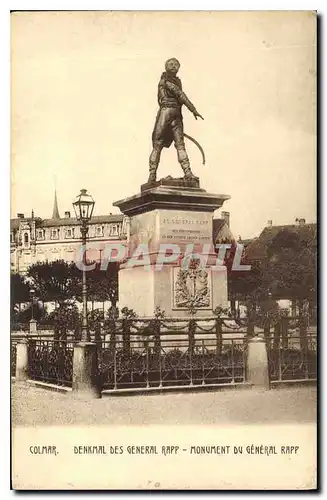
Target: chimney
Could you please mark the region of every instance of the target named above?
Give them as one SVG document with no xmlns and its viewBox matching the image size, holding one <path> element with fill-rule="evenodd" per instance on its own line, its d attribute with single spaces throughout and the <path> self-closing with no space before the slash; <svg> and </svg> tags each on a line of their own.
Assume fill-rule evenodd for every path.
<svg viewBox="0 0 327 500">
<path fill-rule="evenodd" d="M 221 217 L 225 222 L 228 227 L 230 227 L 230 212 L 224 211 L 221 212 Z"/>
<path fill-rule="evenodd" d="M 24 219 L 24 214 L 22 213 L 17 213 L 17 218 Z"/>
<path fill-rule="evenodd" d="M 70 218 L 71 216 L 71 215 L 70 211 L 65 211 L 64 215 L 65 213 L 65 218 Z"/>
<path fill-rule="evenodd" d="M 272 227 L 272 220 L 268 220 L 267 223 L 267 227 Z"/>
</svg>

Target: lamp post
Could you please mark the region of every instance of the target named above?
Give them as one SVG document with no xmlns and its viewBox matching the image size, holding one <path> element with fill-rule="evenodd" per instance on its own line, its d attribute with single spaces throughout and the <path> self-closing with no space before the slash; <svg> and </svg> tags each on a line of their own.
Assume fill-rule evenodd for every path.
<svg viewBox="0 0 327 500">
<path fill-rule="evenodd" d="M 35 291 L 32 287 L 32 289 L 30 289 L 31 306 L 31 320 L 34 320 L 34 301 Z"/>
<path fill-rule="evenodd" d="M 87 189 L 81 189 L 80 194 L 76 198 L 73 204 L 74 209 L 77 220 L 79 220 L 81 224 L 82 241 L 83 251 L 83 260 L 82 283 L 83 316 L 81 339 L 82 342 L 86 342 L 90 341 L 90 337 L 88 328 L 87 309 L 87 286 L 85 266 L 86 266 L 86 245 L 88 230 L 88 224 L 92 216 L 95 203 L 91 195 L 87 193 Z"/>
</svg>

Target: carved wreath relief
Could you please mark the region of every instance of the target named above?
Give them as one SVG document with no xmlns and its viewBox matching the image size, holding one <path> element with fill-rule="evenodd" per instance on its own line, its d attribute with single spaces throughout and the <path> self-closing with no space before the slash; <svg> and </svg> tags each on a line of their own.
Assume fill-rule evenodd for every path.
<svg viewBox="0 0 327 500">
<path fill-rule="evenodd" d="M 191 309 L 210 308 L 211 306 L 211 284 L 210 275 L 208 271 L 197 266 L 190 266 L 186 269 L 180 268 L 178 269 L 174 268 L 174 286 L 173 295 L 175 308 Z"/>
</svg>

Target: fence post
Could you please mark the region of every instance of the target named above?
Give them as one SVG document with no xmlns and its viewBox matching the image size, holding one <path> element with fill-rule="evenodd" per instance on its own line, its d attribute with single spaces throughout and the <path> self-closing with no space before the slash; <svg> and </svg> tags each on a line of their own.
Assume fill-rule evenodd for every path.
<svg viewBox="0 0 327 500">
<path fill-rule="evenodd" d="M 274 326 L 274 333 L 273 348 L 276 352 L 278 351 L 279 353 L 280 342 L 281 328 L 280 321 L 277 321 Z"/>
<path fill-rule="evenodd" d="M 123 356 L 125 357 L 129 357 L 130 353 L 130 320 L 126 318 L 125 317 L 122 321 L 122 331 L 123 351 Z"/>
<path fill-rule="evenodd" d="M 73 361 L 73 380 L 72 387 L 74 396 L 83 399 L 101 398 L 101 389 L 98 385 L 98 370 L 97 347 L 96 343 L 92 342 L 81 342 L 75 345 L 74 344 Z"/>
<path fill-rule="evenodd" d="M 288 349 L 288 318 L 286 317 L 282 317 L 281 320 L 281 327 L 282 345 L 283 349 Z"/>
<path fill-rule="evenodd" d="M 222 348 L 222 321 L 220 318 L 216 318 L 215 322 L 216 338 L 216 356 L 218 356 L 218 358 L 221 354 Z"/>
<path fill-rule="evenodd" d="M 270 334 L 271 322 L 269 317 L 268 315 L 265 319 L 264 326 L 264 335 L 267 345 L 268 346 L 270 342 Z"/>
<path fill-rule="evenodd" d="M 300 316 L 299 320 L 300 324 L 300 346 L 302 358 L 304 360 L 305 372 L 305 376 L 307 380 L 309 377 L 309 373 L 308 358 L 309 350 L 307 334 L 307 324 L 306 319 L 304 316 Z"/>
<path fill-rule="evenodd" d="M 248 307 L 248 312 L 247 317 L 248 321 L 247 326 L 247 337 L 249 338 L 254 337 L 255 333 L 255 311 L 253 308 L 249 309 Z"/>
<path fill-rule="evenodd" d="M 302 353 L 307 354 L 308 348 L 307 330 L 306 325 L 306 319 L 304 316 L 300 316 L 299 321 L 300 325 L 299 323 L 300 329 L 299 327 L 300 333 L 300 345 Z"/>
<path fill-rule="evenodd" d="M 248 340 L 247 348 L 246 367 L 247 381 L 251 383 L 255 388 L 264 390 L 269 389 L 269 379 L 268 360 L 267 349 L 265 339 L 256 336 Z"/>
<path fill-rule="evenodd" d="M 110 356 L 113 356 L 116 350 L 116 323 L 114 319 L 111 319 L 108 323 L 105 333 L 105 339 L 108 332 L 109 334 L 109 350 Z"/>
<path fill-rule="evenodd" d="M 188 330 L 189 342 L 189 351 L 193 356 L 195 345 L 195 340 L 196 324 L 196 320 L 193 318 L 189 320 Z"/>
<path fill-rule="evenodd" d="M 161 353 L 161 340 L 160 335 L 161 323 L 160 319 L 155 318 L 153 325 L 154 345 L 154 353 L 156 357 L 160 357 Z"/>
<path fill-rule="evenodd" d="M 24 381 L 28 379 L 28 342 L 26 337 L 18 342 L 16 346 L 16 362 L 15 381 Z"/>
</svg>

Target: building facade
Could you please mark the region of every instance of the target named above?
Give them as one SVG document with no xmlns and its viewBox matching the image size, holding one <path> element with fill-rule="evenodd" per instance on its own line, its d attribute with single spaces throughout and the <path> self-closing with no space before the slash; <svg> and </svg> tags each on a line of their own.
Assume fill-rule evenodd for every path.
<svg viewBox="0 0 327 500">
<path fill-rule="evenodd" d="M 10 243 L 11 272 L 25 274 L 31 265 L 38 263 L 52 262 L 58 260 L 63 260 L 67 262 L 76 262 L 81 259 L 81 234 L 79 221 L 67 210 L 64 214 L 64 218 L 60 217 L 56 193 L 55 194 L 52 217 L 45 219 L 35 216 L 34 211 L 29 218 L 21 213 L 11 220 Z M 111 243 L 126 245 L 128 240 L 129 224 L 129 218 L 120 214 L 103 215 L 93 216 L 89 224 L 87 251 L 87 261 L 103 261 L 106 257 L 105 250 L 106 246 Z M 221 212 L 221 218 L 213 220 L 213 240 L 214 244 L 235 240 L 229 228 L 229 212 Z"/>
<path fill-rule="evenodd" d="M 56 193 L 55 196 L 52 218 L 45 219 L 35 216 L 33 210 L 30 218 L 22 214 L 17 214 L 17 218 L 11 219 L 10 240 L 11 272 L 24 274 L 32 264 L 50 262 L 63 259 L 67 262 L 74 262 L 78 258 L 81 240 L 80 222 L 66 210 L 64 217 L 60 218 L 58 207 Z M 119 214 L 110 214 L 106 215 L 93 216 L 89 224 L 88 241 L 89 251 L 87 255 L 88 259 L 101 260 L 105 245 L 109 242 L 126 242 L 126 234 L 123 215 Z"/>
</svg>

